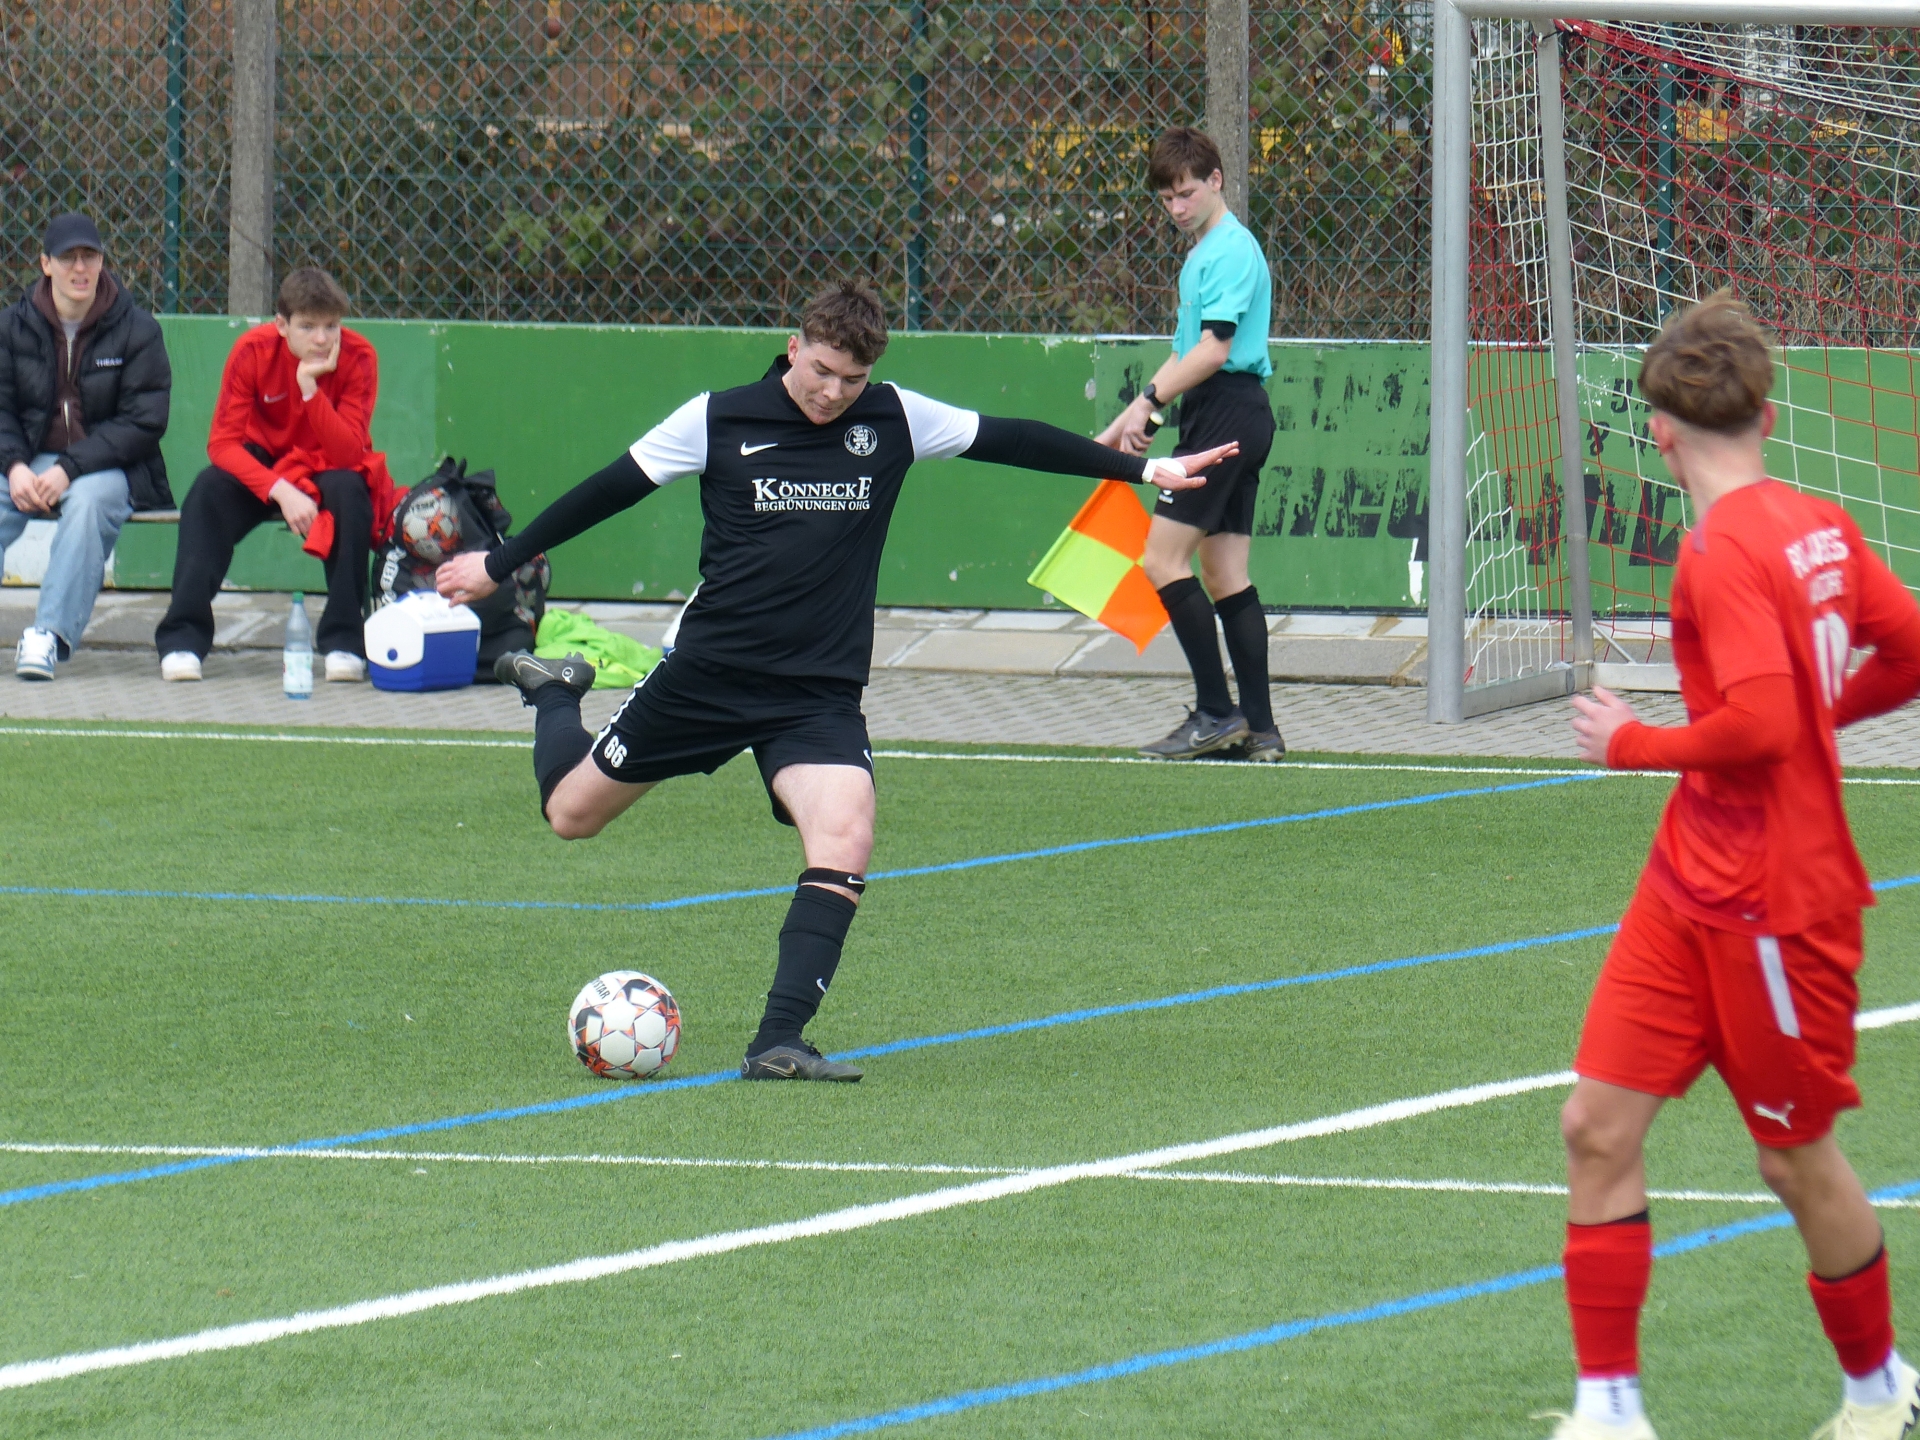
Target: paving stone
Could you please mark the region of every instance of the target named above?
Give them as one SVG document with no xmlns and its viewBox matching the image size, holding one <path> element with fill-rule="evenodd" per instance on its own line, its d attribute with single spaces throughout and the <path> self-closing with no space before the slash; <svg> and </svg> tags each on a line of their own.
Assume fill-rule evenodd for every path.
<svg viewBox="0 0 1920 1440">
<path fill-rule="evenodd" d="M 923 640 L 892 663 L 893 668 L 920 670 L 954 670 L 1006 674 L 1051 674 L 1081 648 L 1085 638 L 1079 634 L 967 629 L 941 629 L 928 632 Z"/>
</svg>

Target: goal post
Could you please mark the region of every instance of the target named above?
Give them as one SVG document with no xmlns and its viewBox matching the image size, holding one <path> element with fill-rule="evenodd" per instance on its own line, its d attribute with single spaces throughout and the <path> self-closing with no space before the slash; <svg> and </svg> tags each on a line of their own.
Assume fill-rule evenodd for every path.
<svg viewBox="0 0 1920 1440">
<path fill-rule="evenodd" d="M 1639 358 L 1670 310 L 1728 284 L 1780 338 L 1780 428 L 1767 448 L 1770 474 L 1845 503 L 1906 583 L 1920 584 L 1920 7 L 1917 3 L 1782 0 L 1593 0 L 1574 11 L 1562 0 L 1433 0 L 1432 303 L 1428 719 L 1443 724 L 1601 684 L 1673 688 L 1664 605 L 1687 502 L 1651 448 L 1636 388 Z"/>
</svg>

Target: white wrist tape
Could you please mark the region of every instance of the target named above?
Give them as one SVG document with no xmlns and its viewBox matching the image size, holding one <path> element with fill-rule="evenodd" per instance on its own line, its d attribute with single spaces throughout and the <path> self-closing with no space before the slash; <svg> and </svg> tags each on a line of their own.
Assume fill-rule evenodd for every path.
<svg viewBox="0 0 1920 1440">
<path fill-rule="evenodd" d="M 1186 470 L 1177 460 L 1163 457 L 1149 458 L 1145 463 L 1145 468 L 1141 482 L 1157 486 L 1163 483 L 1156 477 L 1164 473 L 1170 479 L 1186 479 Z"/>
</svg>

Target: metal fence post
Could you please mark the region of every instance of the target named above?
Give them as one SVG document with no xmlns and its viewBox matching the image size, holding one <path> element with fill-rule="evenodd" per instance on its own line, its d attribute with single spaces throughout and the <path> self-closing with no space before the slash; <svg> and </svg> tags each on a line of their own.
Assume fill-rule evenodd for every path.
<svg viewBox="0 0 1920 1440">
<path fill-rule="evenodd" d="M 1594 659 L 1593 621 L 1588 549 L 1590 534 L 1586 504 L 1575 321 L 1575 308 L 1559 34 L 1551 22 L 1535 22 L 1538 41 L 1536 50 L 1549 268 L 1550 323 L 1559 424 L 1564 547 L 1573 661 L 1577 668 L 1590 667 Z M 1590 670 L 1578 678 L 1582 686 L 1589 681 Z"/>
<path fill-rule="evenodd" d="M 1250 15 L 1248 0 L 1206 0 L 1206 128 L 1221 152 L 1227 204 L 1243 223 L 1248 220 Z"/>
<path fill-rule="evenodd" d="M 909 181 L 912 192 L 906 253 L 906 328 L 911 331 L 922 330 L 925 321 L 926 195 L 928 184 L 928 96 L 930 59 L 926 55 L 928 16 L 926 0 L 916 0 L 912 13 L 911 31 L 913 44 L 909 85 L 911 99 L 909 115 Z"/>
<path fill-rule="evenodd" d="M 278 0 L 231 0 L 233 70 L 230 118 L 231 140 L 228 314 L 265 316 L 273 309 L 273 204 Z"/>
<path fill-rule="evenodd" d="M 180 278 L 184 143 L 184 78 L 187 17 L 186 0 L 170 0 L 167 35 L 166 125 L 162 267 L 159 309 L 166 314 L 180 311 Z"/>
<path fill-rule="evenodd" d="M 1459 723 L 1464 717 L 1466 526 L 1465 468 L 1468 409 L 1468 361 L 1469 217 L 1472 143 L 1470 26 L 1453 0 L 1435 0 L 1433 66 L 1432 163 L 1433 208 L 1430 379 L 1430 474 L 1428 572 L 1428 719 L 1436 723 Z"/>
</svg>

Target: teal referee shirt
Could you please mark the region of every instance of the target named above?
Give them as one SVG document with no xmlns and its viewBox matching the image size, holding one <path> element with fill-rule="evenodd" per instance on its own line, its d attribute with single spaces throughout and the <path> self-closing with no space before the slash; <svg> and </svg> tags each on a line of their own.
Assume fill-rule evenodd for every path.
<svg viewBox="0 0 1920 1440">
<path fill-rule="evenodd" d="M 1191 250 L 1179 275 L 1179 304 L 1173 346 L 1176 356 L 1184 356 L 1198 341 L 1205 321 L 1227 321 L 1237 326 L 1222 373 L 1248 373 L 1265 380 L 1272 372 L 1268 349 L 1271 314 L 1271 285 L 1269 269 L 1258 243 L 1249 230 L 1229 210 Z"/>
</svg>

